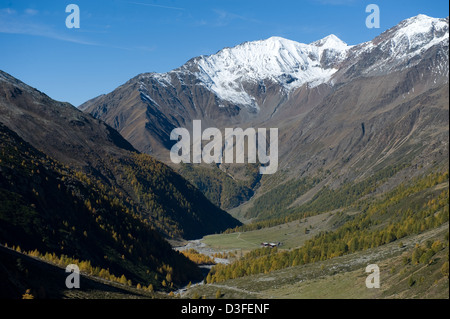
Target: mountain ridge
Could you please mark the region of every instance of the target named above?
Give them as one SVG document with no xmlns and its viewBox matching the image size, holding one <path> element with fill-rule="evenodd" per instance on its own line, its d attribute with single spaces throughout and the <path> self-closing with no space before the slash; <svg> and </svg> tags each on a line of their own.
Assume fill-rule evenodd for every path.
<svg viewBox="0 0 450 319">
<path fill-rule="evenodd" d="M 167 166 L 145 155 L 141 155 L 116 131 L 101 120 L 95 119 L 66 103 L 56 102 L 40 92 L 4 73 L 0 73 L 0 121 L 27 142 L 43 152 L 68 166 L 101 181 L 113 189 L 116 196 L 125 201 L 125 205 L 149 221 L 166 236 L 177 237 L 195 238 L 204 234 L 217 232 L 240 223 L 213 205 L 198 191 Z"/>
<path fill-rule="evenodd" d="M 334 173 L 323 181 L 334 189 L 343 183 L 375 173 L 383 167 L 407 162 L 423 169 L 434 161 L 443 162 L 448 151 L 445 134 L 448 130 L 448 123 L 445 119 L 448 112 L 448 95 L 444 92 L 448 87 L 448 18 L 434 18 L 420 15 L 403 21 L 371 40 L 357 45 L 347 46 L 332 35 L 307 45 L 275 37 L 264 40 L 244 43 L 233 48 L 226 48 L 213 55 L 194 58 L 181 67 L 163 74 L 142 73 L 108 94 L 85 103 L 81 108 L 95 117 L 103 119 L 115 128 L 138 150 L 151 154 L 180 171 L 186 172 L 170 162 L 169 151 L 174 142 L 169 140 L 170 132 L 177 127 L 192 129 L 192 121 L 201 119 L 203 127 L 215 127 L 222 129 L 229 127 L 275 127 L 279 129 L 279 174 L 286 174 L 291 180 L 307 176 L 314 178 L 328 171 Z M 250 61 L 246 67 L 238 67 L 234 60 L 245 61 L 246 48 L 262 44 L 272 49 L 257 53 L 257 57 L 274 51 L 273 59 L 280 58 L 279 49 L 292 59 L 288 53 L 295 51 L 305 59 L 282 66 L 302 73 L 301 67 L 305 67 L 304 77 L 315 67 L 333 72 L 325 77 L 323 83 L 304 82 L 294 74 L 279 72 L 270 78 L 253 76 L 259 72 L 257 67 L 250 70 L 254 61 Z M 219 176 L 224 171 L 235 180 L 247 182 L 250 172 L 236 166 L 222 164 L 217 168 L 197 173 L 205 179 L 201 181 L 190 171 L 186 175 L 201 190 L 214 179 L 211 175 Z M 276 177 L 266 176 L 256 183 L 251 182 L 251 190 L 241 203 L 253 195 L 252 202 L 281 180 Z M 247 100 L 243 105 L 214 92 L 214 85 L 222 83 L 227 87 L 230 78 L 227 94 L 237 94 Z M 341 50 L 328 51 L 315 46 L 329 42 L 341 43 Z M 284 42 L 295 49 L 282 51 L 280 42 Z M 439 151 L 435 152 L 428 143 L 431 138 Z M 264 58 L 255 58 L 255 65 L 263 65 Z M 245 52 L 236 59 L 233 53 L 241 50 Z M 296 83 L 300 85 L 290 91 L 285 88 Z M 222 66 L 215 72 L 214 62 L 224 57 L 216 64 Z M 409 168 L 404 168 L 404 173 L 417 174 Z M 430 159 L 440 152 L 444 157 Z M 233 70 L 231 78 L 226 75 Z M 209 67 L 201 70 L 202 64 Z"/>
<path fill-rule="evenodd" d="M 321 48 L 325 45 L 323 51 L 313 52 L 317 54 L 315 61 L 320 61 L 325 50 L 335 51 L 339 55 L 345 54 L 351 50 L 356 51 L 363 49 L 362 51 L 370 50 L 374 44 L 390 33 L 396 33 L 395 41 L 401 42 L 403 37 L 412 38 L 418 38 L 425 33 L 444 33 L 444 39 L 440 39 L 436 42 L 448 39 L 448 18 L 433 18 L 421 14 L 404 20 L 394 27 L 387 30 L 372 40 L 354 45 L 348 45 L 333 34 L 307 44 L 287 39 L 277 36 L 273 36 L 263 40 L 247 41 L 232 47 L 223 48 L 213 55 L 202 55 L 191 59 L 183 65 L 171 71 L 164 73 L 142 73 L 138 75 L 139 78 L 148 77 L 154 77 L 162 85 L 171 85 L 171 75 L 178 76 L 179 73 L 188 72 L 193 73 L 202 84 L 214 92 L 219 98 L 242 105 L 254 106 L 253 102 L 246 97 L 235 99 L 231 97 L 223 97 L 223 92 L 218 92 L 215 88 L 222 86 L 233 91 L 233 87 L 226 87 L 225 80 L 233 81 L 228 72 L 224 80 L 220 79 L 216 84 L 213 78 L 228 68 L 235 68 L 244 67 L 244 70 L 239 70 L 238 75 L 247 71 L 255 72 L 243 80 L 253 79 L 258 80 L 273 80 L 284 73 L 292 77 L 287 80 L 297 82 L 294 75 L 297 67 L 303 70 L 312 64 L 302 55 L 309 52 L 304 52 L 312 49 L 312 47 Z M 308 78 L 292 86 L 291 90 L 297 88 L 304 84 L 309 83 L 314 86 L 329 81 L 332 74 L 324 74 L 324 81 L 319 77 Z M 262 57 L 267 63 L 270 58 L 275 58 L 281 68 L 274 73 L 274 69 L 271 64 L 266 63 L 263 68 L 259 65 L 258 56 Z M 284 57 L 277 54 L 286 49 L 288 57 L 294 58 L 286 62 L 287 66 L 282 68 L 283 63 L 279 63 Z M 89 107 L 84 103 L 78 107 L 83 110 Z M 216 65 L 214 61 L 220 61 L 224 65 Z M 234 66 L 230 61 L 234 57 L 236 61 Z M 326 64 L 326 69 L 332 68 L 332 64 Z M 355 55 L 361 55 L 358 51 Z M 254 78 L 255 74 L 260 76 Z M 404 50 L 398 49 L 401 53 Z"/>
</svg>

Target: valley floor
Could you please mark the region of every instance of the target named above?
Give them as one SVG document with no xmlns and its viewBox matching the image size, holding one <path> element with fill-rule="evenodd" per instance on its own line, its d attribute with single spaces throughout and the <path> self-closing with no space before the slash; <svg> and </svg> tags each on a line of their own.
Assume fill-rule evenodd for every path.
<svg viewBox="0 0 450 319">
<path fill-rule="evenodd" d="M 383 246 L 319 262 L 279 270 L 264 274 L 248 276 L 219 283 L 209 284 L 198 283 L 178 291 L 175 296 L 182 299 L 199 298 L 215 299 L 219 290 L 222 299 L 339 299 L 418 298 L 445 299 L 449 298 L 449 279 L 441 274 L 442 265 L 448 260 L 449 250 L 447 246 L 433 257 L 433 261 L 429 265 L 405 263 L 405 259 L 410 257 L 417 244 L 422 245 L 429 241 L 439 240 L 443 242 L 450 225 L 446 223 L 440 227 L 415 236 L 403 238 L 400 245 L 398 241 Z M 112 299 L 171 298 L 165 293 L 153 293 L 86 275 L 81 276 L 82 289 L 66 289 L 64 283 L 67 275 L 64 269 L 4 247 L 0 247 L 2 283 L 2 292 L 4 296 L 20 298 L 27 289 L 31 288 L 31 292 L 36 298 L 77 299 Z M 203 239 L 189 242 L 186 247 L 195 249 L 212 256 L 216 253 L 236 250 L 224 242 L 226 249 L 219 249 L 209 246 L 210 235 Z M 364 271 L 369 264 L 377 264 L 380 269 L 380 279 L 381 287 L 377 289 L 368 289 L 365 284 L 368 274 Z M 264 231 L 254 231 L 247 233 L 224 234 L 215 236 L 230 236 L 239 242 L 243 241 L 251 247 L 260 239 L 257 235 Z M 295 222 L 273 227 L 266 233 L 288 234 L 299 226 Z M 313 228 L 330 221 L 322 217 L 308 220 L 318 222 Z M 228 262 L 225 258 L 218 261 Z"/>
<path fill-rule="evenodd" d="M 195 285 L 181 293 L 180 298 L 215 298 L 219 290 L 221 296 L 228 299 L 257 298 L 269 299 L 273 298 L 292 299 L 352 299 L 403 298 L 449 298 L 449 279 L 441 274 L 442 265 L 448 260 L 448 246 L 436 254 L 430 264 L 420 264 L 414 265 L 409 262 L 405 264 L 405 257 L 411 256 L 413 250 L 417 244 L 422 245 L 431 240 L 443 240 L 449 228 L 448 222 L 440 227 L 418 235 L 401 239 L 402 246 L 398 241 L 382 246 L 364 251 L 310 264 L 283 269 L 264 274 L 248 276 L 219 283 Z M 369 264 L 377 264 L 380 269 L 380 289 L 367 289 L 365 282 L 369 274 L 364 271 Z M 280 229 L 286 230 L 293 225 L 283 225 Z M 210 249 L 207 245 L 203 245 L 203 249 Z M 203 242 L 209 242 L 207 236 Z"/>
</svg>

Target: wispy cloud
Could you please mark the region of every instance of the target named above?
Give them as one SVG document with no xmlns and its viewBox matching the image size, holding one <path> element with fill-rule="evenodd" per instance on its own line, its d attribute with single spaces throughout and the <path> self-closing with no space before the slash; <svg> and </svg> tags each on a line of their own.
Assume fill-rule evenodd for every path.
<svg viewBox="0 0 450 319">
<path fill-rule="evenodd" d="M 33 9 L 26 9 L 24 14 L 19 14 L 13 9 L 5 8 L 7 9 L 0 9 L 0 33 L 29 35 L 34 36 L 38 36 L 63 41 L 86 45 L 97 45 L 96 43 L 92 42 L 66 34 L 64 32 L 57 30 L 50 25 L 40 22 L 30 20 L 30 16 L 34 16 L 38 15 L 38 11 Z"/>
<path fill-rule="evenodd" d="M 238 20 L 247 22 L 256 23 L 260 23 L 260 21 L 255 19 L 233 13 L 228 11 L 216 9 L 213 10 L 217 17 L 214 23 L 214 26 L 220 27 L 228 25 L 234 21 Z"/>
<path fill-rule="evenodd" d="M 0 14 L 9 15 L 15 14 L 17 12 L 13 9 L 9 8 L 1 8 L 0 10 Z"/>
<path fill-rule="evenodd" d="M 154 4 L 139 2 L 127 1 L 127 3 L 144 6 L 155 7 L 159 8 L 175 10 L 184 11 L 185 9 L 186 8 L 176 7 L 161 5 Z"/>
<path fill-rule="evenodd" d="M 25 14 L 31 16 L 37 15 L 39 12 L 40 11 L 31 8 L 27 8 L 25 11 Z"/>
<path fill-rule="evenodd" d="M 9 34 L 16 34 L 42 37 L 56 40 L 84 45 L 95 46 L 130 51 L 135 51 L 154 52 L 157 48 L 154 46 L 137 45 L 123 46 L 117 45 L 115 42 L 111 43 L 100 43 L 87 40 L 86 36 L 93 34 L 101 34 L 108 33 L 109 25 L 103 26 L 102 30 L 100 26 L 92 30 L 81 28 L 76 31 L 66 29 L 65 25 L 63 20 L 59 28 L 47 22 L 42 22 L 39 18 L 39 12 L 32 9 L 23 11 L 20 13 L 12 9 L 0 9 L 0 33 Z"/>
</svg>

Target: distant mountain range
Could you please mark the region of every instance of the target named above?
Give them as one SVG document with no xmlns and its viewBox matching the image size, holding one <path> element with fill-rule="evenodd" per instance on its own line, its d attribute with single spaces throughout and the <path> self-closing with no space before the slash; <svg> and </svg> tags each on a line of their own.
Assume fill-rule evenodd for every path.
<svg viewBox="0 0 450 319">
<path fill-rule="evenodd" d="M 283 211 L 311 200 L 324 187 L 339 188 L 345 183 L 360 181 L 382 170 L 397 167 L 385 189 L 396 185 L 394 175 L 410 177 L 448 163 L 448 20 L 419 15 L 401 22 L 368 42 L 350 46 L 333 35 L 309 44 L 304 44 L 277 37 L 261 41 L 247 42 L 232 48 L 226 48 L 213 55 L 196 57 L 177 69 L 163 74 L 153 73 L 140 74 L 108 94 L 97 97 L 81 105 L 80 109 L 104 121 L 116 129 L 138 150 L 152 155 L 173 167 L 205 193 L 214 203 L 228 209 L 238 207 L 236 214 L 243 216 L 249 208 L 254 211 L 249 217 L 256 217 L 259 213 L 257 208 L 250 208 L 258 198 L 288 181 L 306 177 L 320 179 L 320 185 L 315 185 L 308 194 L 291 194 L 288 207 L 283 207 Z M 169 151 L 174 142 L 170 140 L 170 132 L 177 127 L 192 128 L 192 120 L 202 120 L 203 127 L 275 127 L 279 129 L 279 172 L 273 176 L 256 176 L 253 166 L 223 165 L 216 167 L 201 165 L 185 167 L 171 165 Z"/>
</svg>

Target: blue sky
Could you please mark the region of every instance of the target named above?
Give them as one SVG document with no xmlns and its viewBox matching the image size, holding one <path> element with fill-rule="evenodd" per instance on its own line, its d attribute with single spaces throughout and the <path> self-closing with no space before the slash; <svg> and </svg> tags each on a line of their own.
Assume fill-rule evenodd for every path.
<svg viewBox="0 0 450 319">
<path fill-rule="evenodd" d="M 448 0 L 411 1 L 313 0 L 127 0 L 0 0 L 0 69 L 14 76 L 57 100 L 69 102 L 76 106 L 91 98 L 111 91 L 131 78 L 143 72 L 166 72 L 178 67 L 195 56 L 213 54 L 225 47 L 231 47 L 244 42 L 279 36 L 304 43 L 309 43 L 333 33 L 350 45 L 368 41 L 404 19 L 420 14 L 443 18 L 448 16 L 449 9 Z M 367 14 L 364 9 L 372 2 L 380 7 L 381 29 L 368 29 L 365 25 Z M 80 7 L 80 29 L 68 29 L 65 23 L 66 17 L 70 14 L 65 12 L 66 6 L 73 3 Z"/>
</svg>

